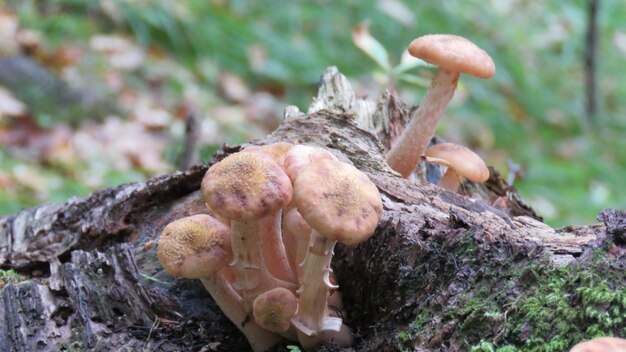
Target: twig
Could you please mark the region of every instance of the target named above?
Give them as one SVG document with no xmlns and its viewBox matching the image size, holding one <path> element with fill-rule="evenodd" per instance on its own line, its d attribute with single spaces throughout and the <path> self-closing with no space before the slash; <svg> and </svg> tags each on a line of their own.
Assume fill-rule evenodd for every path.
<svg viewBox="0 0 626 352">
<path fill-rule="evenodd" d="M 585 63 L 586 97 L 586 112 L 588 120 L 592 121 L 596 119 L 597 115 L 597 84 L 596 73 L 597 51 L 597 17 L 600 0 L 588 0 L 588 12 L 585 54 Z"/>
<path fill-rule="evenodd" d="M 197 145 L 200 133 L 200 128 L 198 118 L 194 112 L 190 112 L 186 117 L 185 126 L 185 141 L 183 153 L 181 155 L 177 164 L 179 169 L 185 170 L 192 166 L 196 160 Z"/>
</svg>

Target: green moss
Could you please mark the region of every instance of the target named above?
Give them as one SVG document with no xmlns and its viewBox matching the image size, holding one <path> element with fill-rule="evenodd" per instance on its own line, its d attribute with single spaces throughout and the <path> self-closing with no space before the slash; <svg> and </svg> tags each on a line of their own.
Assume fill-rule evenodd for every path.
<svg viewBox="0 0 626 352">
<path fill-rule="evenodd" d="M 564 351 L 580 341 L 595 337 L 626 333 L 626 325 L 624 319 L 626 312 L 626 288 L 613 284 L 616 277 L 621 271 L 608 265 L 603 269 L 591 265 L 587 267 L 581 266 L 572 266 L 536 273 L 537 277 L 530 281 L 520 285 L 521 292 L 515 295 L 508 295 L 504 292 L 498 292 L 487 296 L 484 290 L 478 291 L 476 296 L 465 302 L 461 323 L 461 328 L 482 326 L 492 317 L 504 314 L 507 320 L 501 324 L 500 336 L 503 341 L 512 343 L 520 351 Z M 468 348 L 473 351 L 509 351 L 514 346 L 508 346 L 496 349 L 493 344 L 482 341 Z M 520 276 L 509 279 L 514 284 L 520 282 Z M 505 309 L 503 313 L 498 307 Z"/>
<path fill-rule="evenodd" d="M 397 342 L 403 348 L 415 348 L 438 336 L 448 343 L 460 344 L 463 350 L 480 352 L 485 351 L 503 352 L 566 351 L 578 342 L 599 336 L 626 335 L 626 277 L 623 272 L 623 263 L 615 260 L 605 249 L 596 250 L 587 258 L 582 258 L 575 264 L 560 268 L 550 266 L 549 254 L 540 252 L 533 256 L 515 251 L 502 242 L 487 242 L 478 234 L 468 231 L 456 236 L 445 234 L 432 238 L 424 252 L 413 265 L 414 269 L 407 288 L 413 292 L 429 292 L 428 297 L 418 301 L 416 309 L 418 313 L 411 325 L 398 333 Z"/>
<path fill-rule="evenodd" d="M 0 269 L 0 288 L 4 287 L 6 285 L 10 284 L 14 284 L 25 281 L 24 280 L 24 278 L 18 273 L 14 270 L 12 269 L 4 270 Z"/>
<path fill-rule="evenodd" d="M 82 341 L 77 340 L 67 344 L 62 344 L 60 347 L 60 351 L 71 352 L 78 352 L 83 351 L 83 345 Z"/>
<path fill-rule="evenodd" d="M 397 333 L 397 341 L 402 351 L 411 351 L 415 343 L 415 338 L 422 328 L 429 313 L 427 310 L 423 310 L 418 314 L 413 322 L 405 329 Z"/>
</svg>

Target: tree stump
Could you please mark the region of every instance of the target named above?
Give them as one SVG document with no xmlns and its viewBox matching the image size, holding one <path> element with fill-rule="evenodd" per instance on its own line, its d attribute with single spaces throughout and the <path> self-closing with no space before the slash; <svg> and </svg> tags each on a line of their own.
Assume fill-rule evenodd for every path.
<svg viewBox="0 0 626 352">
<path fill-rule="evenodd" d="M 441 189 L 430 183 L 403 179 L 385 165 L 385 152 L 402 130 L 412 111 L 391 92 L 386 92 L 375 102 L 357 99 L 346 78 L 331 67 L 323 75 L 319 92 L 306 115 L 294 107 L 287 107 L 283 124 L 267 138 L 252 143 L 265 144 L 280 141 L 317 145 L 340 152 L 347 161 L 366 173 L 382 192 L 384 211 L 374 237 L 357 247 L 338 246 L 333 264 L 348 314 L 345 320 L 357 335 L 355 346 L 341 349 L 329 343 L 318 348 L 322 351 L 567 351 L 575 342 L 600 335 L 626 335 L 626 212 L 608 209 L 599 215 L 600 224 L 549 228 L 495 172 L 485 186 L 467 185 L 464 196 Z M 98 191 L 86 198 L 74 198 L 61 205 L 45 205 L 0 218 L 0 262 L 3 268 L 14 268 L 22 274 L 23 281 L 10 283 L 0 290 L 0 351 L 138 351 L 245 351 L 250 349 L 240 332 L 224 317 L 197 280 L 172 279 L 163 272 L 156 258 L 156 244 L 164 225 L 180 217 L 206 212 L 198 187 L 207 167 L 242 147 L 225 147 L 208 163 L 146 181 Z M 437 169 L 419 169 L 416 178 L 436 178 Z"/>
</svg>

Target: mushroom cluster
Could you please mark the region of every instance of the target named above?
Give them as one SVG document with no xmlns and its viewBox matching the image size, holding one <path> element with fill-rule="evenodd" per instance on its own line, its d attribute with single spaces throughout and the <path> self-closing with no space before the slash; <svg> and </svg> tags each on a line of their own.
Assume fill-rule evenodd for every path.
<svg viewBox="0 0 626 352">
<path fill-rule="evenodd" d="M 466 148 L 447 143 L 443 146 L 436 145 L 427 150 L 428 145 L 434 134 L 436 127 L 453 95 L 461 72 L 484 79 L 492 77 L 495 72 L 494 62 L 488 54 L 470 41 L 460 36 L 445 34 L 432 34 L 419 37 L 411 42 L 408 48 L 410 54 L 427 62 L 438 66 L 437 71 L 422 103 L 419 107 L 414 116 L 387 155 L 387 162 L 391 168 L 399 173 L 405 178 L 409 177 L 418 164 L 420 159 L 425 155 L 425 160 L 447 167 L 447 171 L 440 182 L 441 187 L 454 191 L 458 189 L 461 176 L 476 182 L 485 182 L 489 177 L 489 171 L 480 157 Z"/>
<path fill-rule="evenodd" d="M 342 302 L 330 266 L 336 242 L 352 245 L 365 241 L 374 233 L 382 211 L 382 200 L 377 188 L 366 175 L 351 165 L 340 161 L 331 153 L 323 148 L 285 143 L 278 143 L 259 147 L 249 147 L 227 157 L 209 168 L 202 181 L 201 192 L 213 216 L 202 214 L 176 220 L 165 227 L 158 245 L 158 260 L 167 273 L 175 277 L 200 279 L 223 312 L 246 336 L 254 351 L 266 351 L 284 339 L 298 342 L 306 349 L 326 340 L 331 340 L 340 345 L 352 344 L 352 332 L 343 322 Z"/>
</svg>

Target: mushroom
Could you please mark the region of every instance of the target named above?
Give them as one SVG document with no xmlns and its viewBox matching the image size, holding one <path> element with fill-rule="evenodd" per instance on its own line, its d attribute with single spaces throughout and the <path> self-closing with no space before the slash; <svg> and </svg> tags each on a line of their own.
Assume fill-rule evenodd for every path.
<svg viewBox="0 0 626 352">
<path fill-rule="evenodd" d="M 327 159 L 338 160 L 331 152 L 326 149 L 318 147 L 305 145 L 296 145 L 286 153 L 284 163 L 285 171 L 293 184 L 300 172 L 315 160 Z"/>
<path fill-rule="evenodd" d="M 626 351 L 626 339 L 614 337 L 599 337 L 591 340 L 586 341 L 576 344 L 569 352 L 622 352 Z"/>
<path fill-rule="evenodd" d="M 483 183 L 489 178 L 489 170 L 481 158 L 477 154 L 465 147 L 451 143 L 442 143 L 430 147 L 426 152 L 425 161 L 447 166 L 447 170 L 440 180 L 439 185 L 444 188 L 456 192 L 460 185 L 460 178 L 464 177 L 474 182 Z"/>
<path fill-rule="evenodd" d="M 265 330 L 255 323 L 246 320 L 248 315 L 242 307 L 242 300 L 240 296 L 230 283 L 224 272 L 225 266 L 232 257 L 230 231 L 228 227 L 218 220 L 208 215 L 201 214 L 183 218 L 172 222 L 165 227 L 160 238 L 157 249 L 158 260 L 166 272 L 171 276 L 192 279 L 200 279 L 204 286 L 225 315 L 242 331 L 251 345 L 254 351 L 266 351 L 281 341 L 280 336 Z"/>
<path fill-rule="evenodd" d="M 337 289 L 330 281 L 330 275 L 332 271 L 330 267 L 333 251 L 336 242 L 352 245 L 366 240 L 373 234 L 382 211 L 382 200 L 377 188 L 364 173 L 350 165 L 333 159 L 321 159 L 314 161 L 300 172 L 294 183 L 294 203 L 301 215 L 313 229 L 310 239 L 299 290 L 300 306 L 292 322 L 298 331 L 300 343 L 306 348 L 313 346 L 324 339 L 324 331 L 342 331 L 342 318 L 329 316 L 327 301 L 330 289 Z"/>
<path fill-rule="evenodd" d="M 298 308 L 298 299 L 293 292 L 283 288 L 278 287 L 268 291 L 258 296 L 253 303 L 253 315 L 256 322 L 262 327 L 272 332 L 280 333 L 284 333 L 288 331 L 291 325 L 290 321 L 295 314 Z"/>
<path fill-rule="evenodd" d="M 473 43 L 466 39 L 455 35 L 443 34 L 434 34 L 420 37 L 412 41 L 408 49 L 410 54 L 439 67 L 423 101 L 413 118 L 396 142 L 387 155 L 387 162 L 391 168 L 406 178 L 413 172 L 433 135 L 436 127 L 455 91 L 460 73 L 466 73 L 484 79 L 492 77 L 495 72 L 495 66 L 491 58 L 488 54 Z"/>
<path fill-rule="evenodd" d="M 266 247 L 276 243 L 264 243 L 261 239 L 269 236 L 260 232 L 267 229 L 260 227 L 260 219 L 271 217 L 267 222 L 271 223 L 280 222 L 280 209 L 290 203 L 292 195 L 292 186 L 289 179 L 280 166 L 265 154 L 249 152 L 232 154 L 209 168 L 202 181 L 201 190 L 204 198 L 210 208 L 221 216 L 231 220 L 233 259 L 231 263 L 237 278 L 235 285 L 242 293 L 244 309 L 251 313 L 253 300 L 260 294 L 273 288 L 280 287 L 295 290 L 296 284 L 277 278 L 269 272 L 262 254 L 264 250 L 276 253 L 281 252 Z M 285 273 L 286 278 L 294 274 Z M 276 231 L 274 226 L 269 230 Z"/>
<path fill-rule="evenodd" d="M 260 146 L 252 145 L 254 146 L 249 146 L 243 149 L 242 152 L 259 152 L 267 154 L 270 156 L 282 167 L 284 166 L 284 159 L 286 155 L 291 149 L 294 145 L 290 143 L 286 142 L 278 142 Z"/>
<path fill-rule="evenodd" d="M 270 273 L 279 279 L 290 281 L 295 281 L 295 269 L 289 261 L 283 240 L 281 227 L 282 210 L 278 210 L 276 216 L 261 218 L 260 223 L 263 247 L 263 257 Z M 286 142 L 279 142 L 260 146 L 249 146 L 242 150 L 243 153 L 262 153 L 269 156 L 282 168 L 284 168 L 284 160 L 287 153 L 294 145 Z"/>
</svg>

